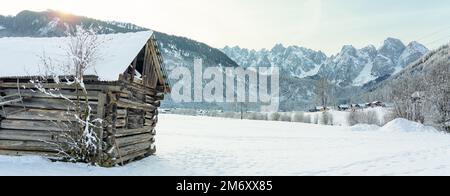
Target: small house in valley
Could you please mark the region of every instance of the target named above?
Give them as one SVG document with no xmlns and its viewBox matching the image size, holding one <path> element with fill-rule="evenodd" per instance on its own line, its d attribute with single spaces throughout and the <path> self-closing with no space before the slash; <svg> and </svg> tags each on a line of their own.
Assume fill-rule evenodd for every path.
<svg viewBox="0 0 450 196">
<path fill-rule="evenodd" d="M 23 37 L 9 38 L 0 38 L 0 155 L 40 155 L 52 158 L 58 157 L 61 152 L 60 147 L 72 141 L 60 135 L 70 135 L 70 130 L 60 126 L 60 122 L 71 122 L 79 120 L 74 111 L 68 104 L 80 99 L 86 103 L 94 118 L 99 119 L 90 126 L 95 132 L 95 138 L 96 163 L 103 166 L 113 166 L 127 163 L 154 154 L 156 150 L 155 144 L 156 126 L 158 122 L 158 109 L 165 95 L 170 93 L 170 86 L 167 79 L 164 63 L 152 30 L 144 32 L 102 35 L 97 35 L 104 41 L 98 48 L 98 58 L 92 67 L 86 70 L 83 80 L 83 89 L 68 82 L 74 76 L 68 75 L 59 75 L 51 77 L 42 77 L 43 73 L 42 66 L 43 57 L 49 57 L 51 64 L 65 63 L 67 56 L 62 48 L 69 38 L 62 37 L 56 38 L 27 38 Z M 79 97 L 79 91 L 85 91 L 85 96 Z M 39 79 L 41 83 L 37 84 L 35 79 Z"/>
</svg>

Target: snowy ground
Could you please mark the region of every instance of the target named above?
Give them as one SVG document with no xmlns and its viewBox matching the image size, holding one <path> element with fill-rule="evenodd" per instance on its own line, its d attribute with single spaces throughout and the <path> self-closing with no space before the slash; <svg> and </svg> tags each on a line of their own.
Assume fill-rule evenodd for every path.
<svg viewBox="0 0 450 196">
<path fill-rule="evenodd" d="M 158 155 L 123 167 L 109 169 L 93 167 L 82 164 L 52 163 L 41 158 L 33 157 L 10 157 L 0 156 L 0 175 L 450 175 L 450 135 L 435 132 L 430 128 L 402 120 L 398 120 L 381 128 L 375 126 L 363 125 L 352 127 L 339 126 L 335 127 L 308 124 L 260 121 L 246 121 L 226 119 L 169 115 L 161 115 L 157 139 Z"/>
</svg>

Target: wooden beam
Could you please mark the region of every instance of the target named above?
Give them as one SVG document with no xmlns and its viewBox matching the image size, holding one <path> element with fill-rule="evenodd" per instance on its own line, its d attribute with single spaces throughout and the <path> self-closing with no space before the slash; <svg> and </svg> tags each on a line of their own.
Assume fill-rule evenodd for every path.
<svg viewBox="0 0 450 196">
<path fill-rule="evenodd" d="M 30 89 L 21 89 L 21 93 L 22 97 L 26 97 L 27 99 L 36 98 L 58 99 L 63 99 L 59 96 L 64 96 L 65 98 L 73 100 L 77 100 L 78 96 L 77 96 L 75 91 L 66 90 L 62 90 L 54 92 L 52 92 L 53 95 L 44 94 L 44 93 L 38 91 L 34 91 L 34 92 Z M 88 91 L 88 96 L 87 96 L 89 100 L 98 100 L 98 96 L 99 92 L 97 91 Z M 13 94 L 17 93 L 17 89 L 0 89 L 0 93 L 3 93 L 7 95 Z"/>
<path fill-rule="evenodd" d="M 56 152 L 56 146 L 51 146 L 53 145 L 44 142 L 30 141 L 26 141 L 6 140 L 0 140 L 0 149 L 3 150 L 10 150 L 29 151 L 49 152 Z"/>
<path fill-rule="evenodd" d="M 58 122 L 42 121 L 37 121 L 17 120 L 11 120 L 5 119 L 7 120 L 2 120 L 1 123 L 0 127 L 3 129 L 23 130 L 44 131 L 49 131 L 60 132 L 65 130 L 61 127 L 64 126 Z"/>
<path fill-rule="evenodd" d="M 138 152 L 143 150 L 147 150 L 151 147 L 152 143 L 151 141 L 147 141 L 145 142 L 144 142 L 128 146 L 121 148 L 119 148 L 119 152 L 122 157 Z M 119 155 L 117 151 L 113 151 L 111 154 L 112 157 L 119 158 Z"/>
<path fill-rule="evenodd" d="M 34 98 L 32 99 L 24 99 L 24 105 L 27 109 L 35 109 L 56 110 L 66 110 L 64 111 L 74 110 L 74 105 L 69 102 L 69 101 L 62 99 L 54 99 L 38 98 Z M 95 111 L 97 108 L 97 104 L 99 104 L 95 101 L 93 101 L 88 103 Z M 11 104 L 7 106 L 19 107 L 23 107 L 22 103 L 14 103 L 16 104 Z M 81 104 L 82 105 L 86 105 L 83 100 Z"/>
<path fill-rule="evenodd" d="M 0 149 L 0 155 L 15 156 L 28 156 L 26 155 L 41 156 L 46 157 L 52 159 L 56 159 L 59 157 L 57 153 L 53 152 L 32 151 L 11 150 L 4 150 Z"/>
<path fill-rule="evenodd" d="M 101 119 L 103 121 L 101 122 L 97 122 L 96 124 L 97 128 L 95 129 L 96 131 L 97 136 L 99 139 L 97 146 L 98 152 L 98 157 L 102 157 L 103 147 L 104 127 L 103 129 L 104 124 L 102 123 L 106 122 L 105 120 L 105 116 L 106 112 L 105 107 L 107 99 L 107 98 L 106 94 L 102 93 L 100 95 L 99 93 L 99 98 L 97 110 L 97 119 Z"/>
<path fill-rule="evenodd" d="M 133 145 L 144 142 L 151 141 L 151 140 L 154 136 L 153 135 L 149 133 L 145 133 L 145 134 L 136 135 L 124 137 L 116 138 L 117 145 L 121 148 L 128 146 Z"/>
<path fill-rule="evenodd" d="M 149 56 L 148 53 L 148 43 L 146 43 L 144 47 L 144 53 L 143 74 L 142 72 L 143 82 L 144 86 L 149 87 L 148 84 L 149 84 L 148 81 L 149 80 L 148 69 L 149 68 L 148 61 Z"/>
<path fill-rule="evenodd" d="M 141 157 L 145 157 L 148 156 L 148 150 L 144 149 L 145 150 L 141 150 L 134 153 L 129 154 L 118 159 L 114 161 L 114 165 L 119 165 L 123 163 L 129 162 L 137 159 Z"/>
<path fill-rule="evenodd" d="M 119 98 L 119 100 L 117 100 L 117 106 L 119 107 L 132 109 L 136 109 L 147 110 L 151 111 L 156 109 L 156 107 L 150 104 L 139 103 L 135 102 L 125 99 Z"/>
<path fill-rule="evenodd" d="M 20 110 L 20 108 L 16 108 L 6 107 L 5 110 L 7 111 L 8 115 L 6 118 L 10 120 L 25 120 L 40 121 L 38 120 L 47 121 L 76 121 L 76 118 L 74 117 L 75 113 L 71 111 L 57 110 L 52 110 L 32 109 L 28 109 L 24 111 L 20 111 L 16 112 L 18 110 Z"/>
<path fill-rule="evenodd" d="M 53 141 L 57 141 L 58 137 L 56 133 L 52 133 L 48 131 L 32 131 L 16 130 L 12 130 L 0 129 L 0 140 L 8 140 L 29 141 L 49 141 L 47 142 Z"/>
<path fill-rule="evenodd" d="M 75 90 L 77 87 L 74 85 L 67 85 L 52 83 L 47 83 L 49 84 L 44 84 L 43 83 L 42 88 L 50 89 L 54 89 L 56 88 L 58 89 L 71 90 Z M 114 85 L 110 85 L 104 84 L 106 85 L 89 84 L 85 84 L 85 86 L 88 91 L 92 90 L 101 91 L 106 89 L 107 88 L 112 88 L 110 87 Z M 6 88 L 16 88 L 17 90 L 17 83 L 0 83 L 0 89 L 1 87 Z M 24 87 L 28 89 L 36 89 L 36 88 L 35 84 L 27 83 L 23 83 L 19 84 L 20 87 Z"/>
<path fill-rule="evenodd" d="M 146 133 L 151 133 L 154 128 L 153 126 L 143 126 L 145 127 L 134 129 L 117 129 L 115 137 L 121 137 L 131 135 L 141 134 Z"/>
</svg>

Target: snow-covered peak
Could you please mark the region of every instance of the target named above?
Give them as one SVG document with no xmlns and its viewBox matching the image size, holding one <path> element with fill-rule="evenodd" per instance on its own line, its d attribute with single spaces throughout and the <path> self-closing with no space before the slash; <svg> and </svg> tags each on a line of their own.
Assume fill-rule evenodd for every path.
<svg viewBox="0 0 450 196">
<path fill-rule="evenodd" d="M 428 52 L 429 50 L 424 45 L 419 43 L 415 41 L 413 41 L 407 45 L 406 48 L 408 50 L 416 51 L 424 54 Z"/>
<path fill-rule="evenodd" d="M 392 48 L 401 48 L 405 47 L 402 41 L 396 38 L 387 38 L 384 42 L 384 43 L 382 47 L 383 49 L 383 47 Z"/>
<path fill-rule="evenodd" d="M 257 51 L 253 50 L 242 49 L 238 47 L 225 47 L 223 50 L 228 56 L 240 65 L 244 67 L 259 66 L 279 66 L 283 74 L 287 74 L 294 77 L 301 78 L 312 76 L 317 74 L 328 77 L 330 81 L 342 86 L 362 86 L 379 78 L 385 78 L 402 70 L 406 65 L 411 63 L 422 57 L 428 50 L 425 46 L 417 42 L 412 42 L 406 46 L 399 39 L 391 38 L 387 38 L 378 50 L 374 45 L 369 45 L 363 48 L 358 49 L 351 45 L 345 45 L 338 54 L 328 57 L 323 52 L 319 52 L 298 46 L 284 46 L 280 44 L 275 45 L 271 50 L 261 50 Z"/>
<path fill-rule="evenodd" d="M 276 44 L 271 50 L 271 52 L 281 52 L 287 49 L 282 45 L 284 44 Z"/>
<path fill-rule="evenodd" d="M 425 46 L 417 42 L 413 41 L 407 45 L 405 49 L 400 56 L 398 61 L 398 65 L 399 69 L 395 72 L 397 73 L 410 64 L 419 59 L 429 51 Z"/>
<path fill-rule="evenodd" d="M 344 45 L 341 50 L 341 54 L 345 54 L 353 56 L 356 56 L 357 55 L 357 51 L 356 48 L 351 45 Z"/>
<path fill-rule="evenodd" d="M 362 86 L 379 78 L 386 78 L 391 75 L 395 74 L 402 70 L 407 65 L 422 57 L 428 50 L 425 46 L 417 42 L 413 42 L 406 46 L 398 39 L 392 38 L 388 38 L 378 50 L 372 44 L 361 49 L 355 49 L 353 46 L 347 45 L 342 48 L 341 52 L 329 58 L 319 72 L 322 76 L 326 76 L 332 81 L 341 86 L 347 86 L 351 85 L 356 86 Z"/>
<path fill-rule="evenodd" d="M 405 46 L 401 40 L 393 38 L 389 38 L 385 40 L 384 43 L 379 50 L 379 53 L 389 58 L 393 61 L 394 61 L 399 58 L 399 57 L 404 50 L 405 50 Z"/>
<path fill-rule="evenodd" d="M 375 46 L 373 45 L 369 45 L 361 49 L 360 50 L 361 53 L 366 55 L 371 58 L 374 58 L 377 54 L 378 52 Z"/>
<path fill-rule="evenodd" d="M 281 44 L 277 44 L 270 50 L 264 49 L 258 50 L 260 51 L 244 49 L 237 47 L 226 47 L 221 50 L 242 67 L 254 67 L 273 66 L 280 67 L 282 72 L 297 78 L 301 78 L 316 75 L 321 66 L 328 57 L 323 52 L 319 52 L 309 49 L 297 46 L 290 46 L 286 47 Z"/>
</svg>

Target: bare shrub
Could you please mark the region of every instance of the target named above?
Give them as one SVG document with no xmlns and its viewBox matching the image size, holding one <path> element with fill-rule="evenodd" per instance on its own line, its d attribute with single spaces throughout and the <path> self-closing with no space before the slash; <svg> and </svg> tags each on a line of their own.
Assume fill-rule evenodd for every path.
<svg viewBox="0 0 450 196">
<path fill-rule="evenodd" d="M 333 125 L 333 117 L 331 113 L 329 112 L 324 112 L 321 117 L 322 117 L 322 120 L 321 120 L 324 126 L 325 125 Z"/>
<path fill-rule="evenodd" d="M 392 121 L 396 119 L 396 114 L 393 112 L 391 111 L 387 113 L 383 116 L 383 122 L 380 123 L 380 126 L 383 126 Z"/>
<path fill-rule="evenodd" d="M 225 118 L 234 118 L 235 117 L 235 113 L 233 112 L 224 112 L 221 116 Z"/>
<path fill-rule="evenodd" d="M 304 117 L 304 121 L 302 122 L 307 123 L 309 124 L 312 123 L 311 115 L 305 115 Z"/>
<path fill-rule="evenodd" d="M 319 124 L 319 115 L 317 114 L 314 115 L 313 124 Z"/>
<path fill-rule="evenodd" d="M 281 114 L 279 118 L 279 121 L 287 122 L 291 122 L 291 115 L 287 114 L 289 113 L 283 113 L 285 114 Z"/>
<path fill-rule="evenodd" d="M 257 117 L 256 113 L 250 112 L 245 113 L 243 114 L 244 118 L 244 119 L 251 120 L 257 120 Z"/>
<path fill-rule="evenodd" d="M 365 121 L 365 124 L 374 125 L 381 125 L 380 121 L 376 112 L 374 111 L 368 111 L 365 115 L 365 119 L 362 121 Z"/>
<path fill-rule="evenodd" d="M 360 122 L 362 112 L 353 110 L 354 111 L 351 111 L 347 118 L 348 123 L 351 127 L 352 126 L 359 124 Z"/>
<path fill-rule="evenodd" d="M 256 113 L 255 116 L 255 120 L 268 120 L 268 115 L 265 113 Z"/>
<path fill-rule="evenodd" d="M 303 112 L 294 112 L 292 116 L 292 122 L 301 122 L 301 123 L 305 122 L 305 117 Z"/>
<path fill-rule="evenodd" d="M 275 113 L 270 113 L 268 119 L 268 120 L 273 121 L 278 121 L 279 120 L 281 116 L 278 112 L 273 112 Z"/>
<path fill-rule="evenodd" d="M 379 125 L 381 125 L 380 121 L 376 112 L 374 111 L 366 111 L 368 112 L 362 111 L 352 111 L 347 118 L 347 120 L 350 126 L 353 126 L 359 124 Z"/>
<path fill-rule="evenodd" d="M 62 160 L 75 162 L 98 163 L 102 161 L 101 142 L 102 139 L 96 133 L 96 129 L 104 127 L 111 123 L 104 119 L 96 118 L 88 98 L 88 93 L 84 83 L 84 76 L 86 71 L 95 65 L 95 61 L 99 58 L 98 53 L 98 49 L 102 43 L 94 31 L 81 28 L 77 28 L 72 36 L 71 35 L 68 43 L 65 48 L 66 55 L 68 62 L 53 62 L 56 60 L 46 57 L 45 54 L 41 58 L 41 73 L 30 81 L 34 86 L 38 93 L 42 93 L 57 98 L 63 99 L 66 103 L 68 114 L 74 117 L 73 121 L 61 119 L 52 123 L 57 127 L 65 131 L 58 133 L 53 133 L 55 138 L 58 138 L 58 142 L 46 142 L 54 146 Z M 71 86 L 75 88 L 76 99 L 72 100 L 64 96 L 61 92 L 59 88 L 46 88 L 45 86 L 51 79 L 56 84 L 62 86 Z"/>
</svg>

